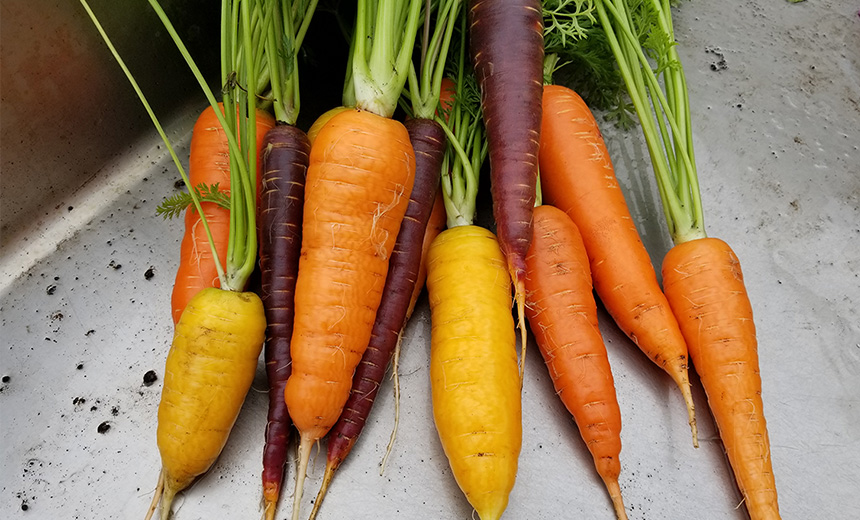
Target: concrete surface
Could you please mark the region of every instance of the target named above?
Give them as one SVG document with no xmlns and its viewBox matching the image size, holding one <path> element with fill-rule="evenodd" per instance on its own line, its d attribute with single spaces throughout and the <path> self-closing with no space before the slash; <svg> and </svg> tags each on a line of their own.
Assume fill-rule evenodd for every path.
<svg viewBox="0 0 860 520">
<path fill-rule="evenodd" d="M 686 1 L 674 18 L 690 89 L 707 230 L 732 244 L 741 261 L 756 317 L 765 408 L 782 514 L 786 520 L 860 517 L 860 299 L 860 21 L 857 3 L 843 0 L 712 2 Z M 179 222 L 165 222 L 153 214 L 158 202 L 175 191 L 176 174 L 154 132 L 145 132 L 109 152 L 96 150 L 98 165 L 68 157 L 67 168 L 81 186 L 52 193 L 48 202 L 33 203 L 47 188 L 37 167 L 59 136 L 50 132 L 14 165 L 5 160 L 19 148 L 8 121 L 21 110 L 8 98 L 9 86 L 4 70 L 3 124 L 4 232 L 0 313 L 0 417 L 3 437 L 0 470 L 0 518 L 79 519 L 142 518 L 151 499 L 159 468 L 154 421 L 171 334 L 169 299 L 181 233 Z M 631 519 L 676 519 L 739 520 L 746 517 L 699 386 L 694 387 L 702 447 L 692 448 L 682 402 L 672 383 L 633 346 L 601 312 L 602 328 L 612 363 L 623 418 L 621 487 Z M 393 397 L 387 382 L 351 459 L 343 466 L 320 513 L 319 519 L 472 518 L 472 512 L 453 480 L 434 430 L 428 394 L 429 311 L 423 299 L 406 331 L 401 362 L 402 410 L 399 434 L 383 476 L 377 470 L 393 423 Z M 573 422 L 557 399 L 536 348 L 529 350 L 523 395 L 524 433 L 519 475 L 505 519 L 613 518 L 611 506 Z M 232 435 L 216 466 L 176 501 L 177 520 L 260 517 L 259 473 L 266 402 L 264 373 L 260 369 Z M 605 128 L 609 148 L 644 241 L 657 265 L 670 246 L 642 142 L 636 134 Z M 170 130 L 185 157 L 190 129 L 202 100 L 194 98 L 171 111 Z M 308 512 L 324 467 L 324 446 L 310 467 L 303 508 Z M 89 110 L 72 115 L 109 136 L 113 128 Z M 7 25 L 12 3 L 3 3 L 3 67 L 7 68 Z M 85 50 L 95 64 L 110 67 L 109 55 L 92 45 Z M 143 382 L 150 369 L 159 377 L 150 387 Z M 7 222 L 27 231 L 10 237 Z M 296 474 L 292 464 L 285 479 L 290 488 Z M 288 517 L 290 506 L 284 502 L 277 518 Z M 72 15 L 78 29 L 85 26 L 79 12 Z M 148 122 L 134 118 L 135 128 L 146 129 Z"/>
</svg>

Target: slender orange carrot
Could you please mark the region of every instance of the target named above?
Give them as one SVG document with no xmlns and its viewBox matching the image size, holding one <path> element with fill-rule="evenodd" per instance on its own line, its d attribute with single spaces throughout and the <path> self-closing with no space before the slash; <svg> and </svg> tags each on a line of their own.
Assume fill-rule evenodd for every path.
<svg viewBox="0 0 860 520">
<path fill-rule="evenodd" d="M 665 293 L 677 317 L 689 347 L 690 355 L 704 388 L 731 466 L 752 520 L 772 520 L 780 518 L 767 429 L 763 409 L 756 334 L 751 307 L 738 258 L 725 241 L 714 238 L 703 238 L 677 244 L 665 256 L 662 269 Z"/>
<path fill-rule="evenodd" d="M 595 289 L 601 300 L 618 325 L 647 356 L 670 375 L 680 389 L 686 404 L 694 445 L 698 446 L 696 422 L 688 373 L 687 346 L 670 307 L 660 288 L 649 256 L 641 241 L 614 173 L 613 166 L 596 122 L 584 101 L 573 90 L 557 85 L 547 85 L 544 89 L 540 157 L 541 179 L 545 200 L 568 214 L 580 230 L 589 257 Z"/>
<path fill-rule="evenodd" d="M 587 253 L 578 229 L 566 214 L 553 206 L 542 205 L 535 208 L 534 235 L 526 260 L 526 313 L 530 326 L 546 364 L 556 392 L 576 421 L 581 435 L 592 455 L 598 473 L 605 483 L 619 520 L 627 519 L 619 486 L 621 438 L 621 415 L 606 349 L 598 327 L 597 308 L 592 292 L 591 273 Z"/>
</svg>

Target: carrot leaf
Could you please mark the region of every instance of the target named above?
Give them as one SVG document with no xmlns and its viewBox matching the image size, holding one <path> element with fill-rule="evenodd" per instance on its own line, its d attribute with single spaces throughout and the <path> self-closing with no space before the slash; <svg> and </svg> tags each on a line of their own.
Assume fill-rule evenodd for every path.
<svg viewBox="0 0 860 520">
<path fill-rule="evenodd" d="M 669 231 L 675 244 L 705 237 L 701 200 L 693 150 L 691 118 L 686 82 L 673 31 L 670 0 L 595 0 L 598 18 L 636 111 L 650 155 Z"/>
<path fill-rule="evenodd" d="M 184 210 L 193 204 L 194 198 L 190 192 L 182 192 L 173 195 L 163 200 L 156 209 L 156 214 L 167 220 L 175 218 L 181 215 Z M 200 202 L 211 202 L 217 204 L 221 207 L 230 210 L 230 194 L 219 190 L 219 183 L 215 183 L 211 185 L 200 183 L 194 189 L 195 195 Z"/>
</svg>

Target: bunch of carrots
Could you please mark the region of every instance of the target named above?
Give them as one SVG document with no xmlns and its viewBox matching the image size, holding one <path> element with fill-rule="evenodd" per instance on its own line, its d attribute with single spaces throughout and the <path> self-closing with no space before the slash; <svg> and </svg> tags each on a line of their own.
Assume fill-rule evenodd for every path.
<svg viewBox="0 0 860 520">
<path fill-rule="evenodd" d="M 313 446 L 328 438 L 325 476 L 310 517 L 318 515 L 330 483 L 362 431 L 425 282 L 431 311 L 430 386 L 436 429 L 457 483 L 481 520 L 501 519 L 515 483 L 522 437 L 521 389 L 530 328 L 558 395 L 575 420 L 618 519 L 628 518 L 619 486 L 622 414 L 597 318 L 595 292 L 621 330 L 679 386 L 695 446 L 699 443 L 688 369 L 691 360 L 699 374 L 748 511 L 754 520 L 780 518 L 763 410 L 752 313 L 737 258 L 723 241 L 705 237 L 692 142 L 688 95 L 674 40 L 668 1 L 586 0 L 357 0 L 342 105 L 322 114 L 306 133 L 295 126 L 299 110 L 299 53 L 318 0 L 224 0 L 221 5 L 221 100 L 214 95 L 156 0 L 149 0 L 197 78 L 209 104 L 194 126 L 188 173 L 86 0 L 80 0 L 137 92 L 169 150 L 189 192 L 167 199 L 158 210 L 167 217 L 184 214 L 185 229 L 171 305 L 176 334 L 167 356 L 156 438 L 163 465 L 147 520 L 161 507 L 161 519 L 170 518 L 173 498 L 209 470 L 223 449 L 252 381 L 263 349 L 270 401 L 263 446 L 261 491 L 265 519 L 276 518 L 292 432 L 297 430 L 297 469 L 291 516 L 300 519 L 304 483 Z M 596 121 L 586 101 L 570 88 L 551 83 L 577 62 L 581 74 L 610 86 L 587 91 L 627 93 L 645 137 L 675 247 L 665 256 L 662 288 L 629 212 Z M 480 179 L 487 162 L 496 232 L 475 225 Z M 260 271 L 259 295 L 246 287 L 254 270 Z M 611 73 L 599 73 L 596 55 L 611 65 Z"/>
</svg>

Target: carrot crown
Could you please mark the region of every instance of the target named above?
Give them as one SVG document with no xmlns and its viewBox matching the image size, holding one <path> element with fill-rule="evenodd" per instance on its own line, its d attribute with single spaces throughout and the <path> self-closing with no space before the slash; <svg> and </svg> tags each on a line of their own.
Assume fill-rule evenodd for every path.
<svg viewBox="0 0 860 520">
<path fill-rule="evenodd" d="M 653 165 L 669 230 L 675 244 L 705 237 L 702 208 L 693 150 L 692 131 L 688 94 L 683 68 L 676 50 L 669 0 L 647 0 L 635 3 L 632 8 L 626 0 L 596 0 L 597 14 L 639 119 Z"/>
<path fill-rule="evenodd" d="M 298 54 L 319 0 L 294 0 L 290 5 L 277 0 L 263 0 L 265 12 L 264 20 L 265 40 L 265 64 L 263 78 L 267 79 L 271 86 L 271 96 L 274 112 L 277 120 L 293 126 L 297 119 L 300 107 L 298 69 Z"/>
<path fill-rule="evenodd" d="M 349 61 L 352 74 L 347 74 L 347 87 L 344 97 L 346 105 L 354 96 L 355 106 L 385 117 L 392 117 L 406 81 L 420 18 L 422 0 L 358 0 L 355 27 Z"/>
<path fill-rule="evenodd" d="M 466 26 L 466 10 L 460 15 L 461 25 L 457 46 L 452 54 L 452 60 L 450 74 L 456 77 L 456 91 L 446 122 L 443 117 L 436 117 L 436 121 L 441 125 L 447 136 L 448 142 L 442 166 L 442 194 L 446 210 L 448 227 L 471 225 L 475 218 L 480 171 L 488 152 L 484 130 L 479 87 L 467 55 Z"/>
</svg>

